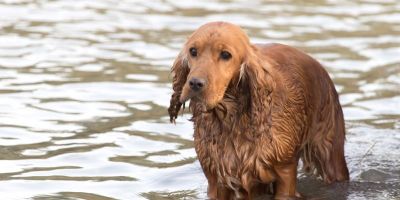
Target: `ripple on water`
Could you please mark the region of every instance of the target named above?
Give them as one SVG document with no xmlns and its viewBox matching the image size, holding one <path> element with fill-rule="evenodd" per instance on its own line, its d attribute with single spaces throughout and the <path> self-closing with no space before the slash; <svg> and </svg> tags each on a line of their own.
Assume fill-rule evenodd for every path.
<svg viewBox="0 0 400 200">
<path fill-rule="evenodd" d="M 144 102 L 150 101 L 158 105 L 166 106 L 167 103 L 161 100 L 168 99 L 171 92 L 165 85 L 150 83 L 130 83 L 108 82 L 98 82 L 96 83 L 83 83 L 67 84 L 45 88 L 37 90 L 32 94 L 34 98 L 50 99 L 53 98 L 63 98 L 72 99 L 80 101 L 119 101 L 131 103 Z M 154 88 L 150 90 L 149 88 Z"/>
<path fill-rule="evenodd" d="M 0 133 L 1 131 L 0 140 L 0 145 L 5 146 L 21 145 L 32 144 L 36 143 L 47 142 L 51 140 L 50 134 L 46 134 L 35 132 L 29 131 L 21 128 L 5 127 L 0 127 Z"/>
</svg>

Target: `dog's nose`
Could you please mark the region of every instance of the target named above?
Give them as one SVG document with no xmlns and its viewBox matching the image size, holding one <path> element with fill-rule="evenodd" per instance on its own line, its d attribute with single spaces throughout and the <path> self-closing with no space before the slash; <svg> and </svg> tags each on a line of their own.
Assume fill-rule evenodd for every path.
<svg viewBox="0 0 400 200">
<path fill-rule="evenodd" d="M 196 78 L 192 78 L 189 82 L 189 84 L 190 88 L 194 91 L 199 91 L 203 88 L 205 84 L 205 80 L 204 79 Z"/>
</svg>

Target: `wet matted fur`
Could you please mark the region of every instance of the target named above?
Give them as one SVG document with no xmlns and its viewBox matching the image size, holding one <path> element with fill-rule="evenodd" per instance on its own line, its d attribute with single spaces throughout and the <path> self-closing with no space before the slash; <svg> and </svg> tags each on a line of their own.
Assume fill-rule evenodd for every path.
<svg viewBox="0 0 400 200">
<path fill-rule="evenodd" d="M 349 176 L 344 155 L 345 132 L 343 114 L 334 85 L 328 74 L 318 62 L 303 52 L 292 47 L 280 44 L 252 45 L 241 27 L 225 22 L 212 22 L 202 26 L 191 35 L 172 66 L 173 78 L 173 91 L 168 112 L 173 123 L 185 102 L 190 99 L 189 108 L 193 115 L 195 149 L 202 168 L 208 181 L 208 196 L 212 199 L 250 199 L 267 192 L 273 192 L 276 199 L 290 199 L 301 196 L 296 191 L 297 166 L 300 158 L 303 162 L 303 169 L 307 172 L 317 174 L 327 183 L 348 180 Z M 194 87 L 198 80 L 202 80 L 198 88 Z"/>
</svg>

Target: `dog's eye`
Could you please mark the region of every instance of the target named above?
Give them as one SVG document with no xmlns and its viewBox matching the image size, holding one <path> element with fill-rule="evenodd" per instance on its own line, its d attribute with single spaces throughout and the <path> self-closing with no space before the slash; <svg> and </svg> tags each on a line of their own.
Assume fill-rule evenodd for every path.
<svg viewBox="0 0 400 200">
<path fill-rule="evenodd" d="M 223 51 L 220 53 L 220 57 L 224 60 L 228 60 L 233 56 L 227 51 Z"/>
<path fill-rule="evenodd" d="M 197 49 L 193 47 L 189 49 L 190 55 L 194 57 L 198 56 L 197 55 Z"/>
</svg>

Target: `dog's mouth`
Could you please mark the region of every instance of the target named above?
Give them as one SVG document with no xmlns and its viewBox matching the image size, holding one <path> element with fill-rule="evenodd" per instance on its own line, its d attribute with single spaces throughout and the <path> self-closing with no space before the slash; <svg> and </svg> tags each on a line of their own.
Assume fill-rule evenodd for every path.
<svg viewBox="0 0 400 200">
<path fill-rule="evenodd" d="M 188 101 L 190 100 L 191 102 L 195 103 L 202 112 L 209 112 L 215 108 L 215 105 L 210 105 L 209 103 L 203 95 L 202 93 L 190 92 L 186 95 L 182 94 L 180 97 L 180 102 L 183 104 Z"/>
<path fill-rule="evenodd" d="M 183 103 L 182 104 L 191 99 L 194 95 L 193 94 L 189 94 L 185 95 L 184 93 L 181 93 L 179 101 L 181 102 L 179 103 Z"/>
<path fill-rule="evenodd" d="M 201 94 L 197 93 L 189 92 L 189 94 L 185 95 L 182 94 L 180 97 L 180 101 L 182 104 L 185 103 L 185 102 L 190 100 L 195 102 L 202 103 L 206 104 L 206 102 L 204 98 L 203 98 Z"/>
<path fill-rule="evenodd" d="M 200 110 L 208 110 L 206 111 L 212 110 L 222 101 L 225 93 L 226 88 L 223 89 L 224 92 L 220 94 L 221 93 L 214 92 L 209 90 L 209 88 L 204 88 L 203 90 L 199 91 L 195 91 L 191 90 L 188 88 L 184 87 L 180 95 L 179 101 L 183 104 L 188 101 L 190 100 L 192 102 L 205 108 Z M 212 94 L 214 95 L 209 95 Z"/>
</svg>

